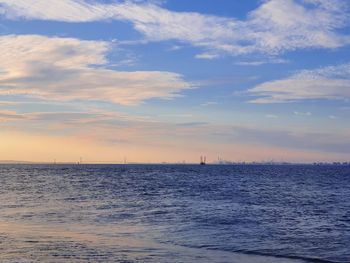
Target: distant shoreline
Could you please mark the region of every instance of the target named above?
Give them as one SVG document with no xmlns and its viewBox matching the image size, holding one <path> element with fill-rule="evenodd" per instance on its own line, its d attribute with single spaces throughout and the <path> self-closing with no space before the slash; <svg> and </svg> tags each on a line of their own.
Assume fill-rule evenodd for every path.
<svg viewBox="0 0 350 263">
<path fill-rule="evenodd" d="M 72 162 L 38 162 L 22 161 L 4 160 L 0 160 L 0 165 L 4 164 L 11 165 L 52 165 L 199 165 L 199 163 L 168 163 L 164 162 L 158 163 L 141 163 L 135 162 L 131 163 L 95 162 L 88 162 L 84 163 Z M 236 165 L 245 166 L 267 166 L 271 165 L 280 166 L 307 165 L 312 166 L 350 166 L 350 162 L 322 162 L 304 163 L 274 162 L 228 162 L 224 163 L 207 163 L 206 166 L 219 166 L 217 165 L 228 166 Z"/>
</svg>

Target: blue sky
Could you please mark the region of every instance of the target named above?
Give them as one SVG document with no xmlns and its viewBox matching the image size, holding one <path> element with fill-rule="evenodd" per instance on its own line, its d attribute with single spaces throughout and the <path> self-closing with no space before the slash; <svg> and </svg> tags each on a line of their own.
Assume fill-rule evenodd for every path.
<svg viewBox="0 0 350 263">
<path fill-rule="evenodd" d="M 126 154 L 130 160 L 143 162 L 176 161 L 196 161 L 199 155 L 207 155 L 209 160 L 214 161 L 218 158 L 237 161 L 264 161 L 272 159 L 278 161 L 348 161 L 350 156 L 350 61 L 350 3 L 345 0 L 281 0 L 237 1 L 191 0 L 187 1 L 165 0 L 112 1 L 62 0 L 0 0 L 0 131 L 2 147 L 0 159 L 20 159 L 40 161 L 49 161 L 55 158 L 68 162 L 83 156 L 88 161 L 121 161 Z M 64 149 L 55 149 L 63 143 L 67 145 Z"/>
</svg>

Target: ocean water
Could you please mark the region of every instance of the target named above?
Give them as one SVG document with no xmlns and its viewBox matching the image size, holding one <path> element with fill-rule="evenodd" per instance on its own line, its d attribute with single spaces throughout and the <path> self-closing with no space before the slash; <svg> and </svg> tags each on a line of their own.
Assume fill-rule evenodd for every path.
<svg viewBox="0 0 350 263">
<path fill-rule="evenodd" d="M 160 165 L 0 165 L 0 262 L 228 262 L 257 263 L 278 262 L 286 263 L 309 262 L 350 262 L 350 166 L 314 166 L 310 165 L 272 166 Z"/>
</svg>

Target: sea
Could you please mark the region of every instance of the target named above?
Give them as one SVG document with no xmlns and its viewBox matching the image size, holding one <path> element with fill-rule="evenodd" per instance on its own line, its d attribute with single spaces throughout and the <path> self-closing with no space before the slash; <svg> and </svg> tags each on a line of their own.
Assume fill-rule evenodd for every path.
<svg viewBox="0 0 350 263">
<path fill-rule="evenodd" d="M 0 169 L 0 262 L 148 262 L 196 262 L 207 263 L 212 262 L 255 263 L 350 262 L 350 166 L 323 165 L 119 165 L 9 164 L 1 164 Z"/>
</svg>

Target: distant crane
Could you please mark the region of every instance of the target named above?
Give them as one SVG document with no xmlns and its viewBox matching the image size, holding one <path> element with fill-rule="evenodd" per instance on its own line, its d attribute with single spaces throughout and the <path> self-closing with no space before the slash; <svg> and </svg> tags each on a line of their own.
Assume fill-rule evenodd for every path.
<svg viewBox="0 0 350 263">
<path fill-rule="evenodd" d="M 200 156 L 200 165 L 205 165 L 206 163 L 206 156 Z"/>
</svg>

